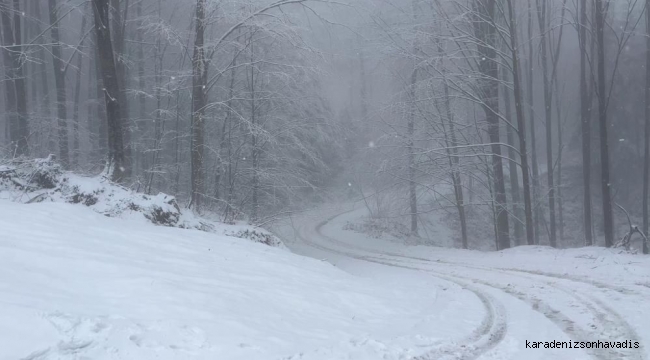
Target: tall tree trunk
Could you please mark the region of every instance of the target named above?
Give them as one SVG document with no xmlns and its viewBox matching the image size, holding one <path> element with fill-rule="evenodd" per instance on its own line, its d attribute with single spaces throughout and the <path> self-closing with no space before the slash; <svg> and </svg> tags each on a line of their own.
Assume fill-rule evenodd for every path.
<svg viewBox="0 0 650 360">
<path fill-rule="evenodd" d="M 204 49 L 205 19 L 205 10 L 206 0 L 197 0 L 195 24 L 196 24 L 194 51 L 193 49 L 192 100 L 191 133 L 192 142 L 191 147 L 191 202 L 196 210 L 200 210 L 201 206 L 201 198 L 204 192 L 203 188 L 204 184 L 204 121 L 206 102 L 206 95 L 205 91 L 206 87 L 207 73 Z"/>
<path fill-rule="evenodd" d="M 418 74 L 417 56 L 412 69 L 409 90 L 409 108 L 407 118 L 407 145 L 406 147 L 408 160 L 408 189 L 409 195 L 410 227 L 411 234 L 417 236 L 418 234 L 418 210 L 416 178 L 415 143 L 415 125 L 416 101 L 416 90 Z M 418 15 L 418 11 L 417 0 L 412 0 L 413 21 L 417 27 Z M 413 49 L 413 54 L 418 55 L 419 47 L 416 39 Z"/>
<path fill-rule="evenodd" d="M 526 237 L 528 245 L 533 245 L 535 241 L 531 195 L 531 186 L 526 137 L 526 124 L 524 116 L 523 103 L 522 88 L 520 76 L 520 65 L 516 32 L 516 20 L 514 4 L 514 0 L 508 0 L 508 5 L 510 28 L 510 38 L 512 55 L 513 73 L 513 78 L 515 105 L 517 120 L 517 130 L 519 137 L 519 144 L 522 172 L 524 203 L 524 209 L 526 228 Z"/>
<path fill-rule="evenodd" d="M 589 89 L 587 81 L 588 75 L 587 52 L 588 52 L 587 29 L 588 23 L 587 0 L 580 0 L 580 10 L 579 33 L 580 48 L 581 52 L 580 57 L 580 86 L 581 120 L 581 130 L 583 166 L 582 170 L 583 174 L 583 225 L 585 237 L 585 244 L 590 247 L 593 243 L 592 224 L 591 185 L 591 109 L 592 97 L 588 90 Z"/>
<path fill-rule="evenodd" d="M 559 91 L 556 79 L 556 92 L 558 95 L 555 100 L 557 117 L 558 160 L 557 164 L 557 180 L 556 184 L 557 188 L 557 197 L 556 195 L 558 214 L 558 224 L 559 238 L 562 243 L 564 240 L 564 219 L 562 173 L 563 156 L 564 150 L 563 137 L 562 114 L 560 106 Z"/>
<path fill-rule="evenodd" d="M 452 182 L 454 189 L 455 201 L 461 227 L 461 233 L 462 249 L 468 249 L 468 239 L 465 209 L 462 182 L 460 172 L 460 163 L 458 155 L 458 144 L 451 107 L 451 101 L 448 83 L 447 84 L 446 74 L 443 69 L 443 83 L 446 115 L 449 127 L 449 136 L 451 140 L 450 144 L 447 139 L 447 135 L 445 130 L 445 139 L 447 143 L 447 154 L 449 158 Z M 449 145 L 451 145 L 451 152 L 449 149 Z M 439 53 L 442 53 L 441 48 Z"/>
<path fill-rule="evenodd" d="M 603 0 L 595 0 L 596 12 L 596 31 L 598 54 L 598 70 L 597 74 L 598 80 L 598 92 L 600 140 L 601 170 L 601 184 L 604 222 L 605 246 L 610 248 L 613 244 L 614 235 L 613 222 L 613 214 L 611 193 L 608 134 L 607 115 L 607 93 L 605 73 L 605 46 L 604 35 L 605 19 L 607 6 L 604 7 Z"/>
<path fill-rule="evenodd" d="M 557 247 L 556 228 L 555 199 L 553 145 L 552 139 L 553 135 L 552 118 L 553 88 L 549 78 L 548 55 L 548 31 L 547 22 L 549 17 L 547 0 L 537 0 L 538 25 L 540 30 L 541 55 L 543 77 L 546 138 L 547 175 L 549 216 L 550 227 L 549 232 L 549 242 L 552 247 Z"/>
<path fill-rule="evenodd" d="M 537 203 L 539 196 L 539 170 L 536 143 L 535 126 L 534 101 L 534 70 L 533 61 L 534 57 L 533 36 L 533 11 L 532 0 L 528 0 L 528 44 L 527 89 L 530 129 L 531 145 L 532 179 L 533 190 L 532 194 L 534 210 L 534 240 L 535 244 L 539 244 L 539 238 L 540 234 L 539 225 L 541 221 L 540 207 Z"/>
<path fill-rule="evenodd" d="M 259 211 L 259 189 L 260 185 L 259 180 L 259 153 L 257 133 L 256 103 L 255 64 L 255 53 L 253 36 L 252 34 L 249 40 L 250 54 L 250 92 L 251 130 L 251 146 L 252 152 L 251 156 L 252 164 L 252 205 L 251 218 L 253 222 L 258 221 Z"/>
<path fill-rule="evenodd" d="M 24 68 L 21 63 L 17 70 L 17 76 L 15 79 L 15 83 L 17 98 L 17 115 L 18 123 L 17 128 L 18 132 L 16 141 L 17 147 L 17 154 L 26 155 L 30 154 L 28 145 L 29 131 L 29 118 L 27 106 L 27 95 L 24 72 Z M 17 56 L 22 56 L 22 29 L 21 20 L 23 13 L 20 8 L 21 0 L 14 0 L 14 49 Z"/>
<path fill-rule="evenodd" d="M 516 147 L 515 132 L 512 126 L 508 125 L 506 131 L 507 137 L 507 141 L 510 146 L 508 149 L 509 165 L 509 173 L 511 194 L 513 214 L 515 215 L 514 226 L 514 239 L 515 245 L 521 245 L 523 237 L 523 230 L 521 206 L 521 198 L 519 182 Z M 511 103 L 510 92 L 506 85 L 503 87 L 505 111 L 508 121 L 512 123 L 513 120 Z M 502 71 L 505 83 L 509 82 L 508 69 Z"/>
<path fill-rule="evenodd" d="M 87 61 L 88 72 L 87 81 L 87 90 L 86 113 L 87 114 L 86 125 L 88 129 L 88 139 L 90 147 L 89 160 L 89 164 L 94 164 L 101 158 L 101 154 L 99 150 L 99 128 L 98 123 L 99 113 L 97 110 L 97 102 L 99 101 L 93 93 L 95 86 L 96 78 L 95 63 L 94 65 L 95 58 L 92 54 L 96 52 L 90 51 Z M 92 15 L 92 12 L 87 15 Z"/>
<path fill-rule="evenodd" d="M 6 88 L 7 114 L 7 120 L 9 127 L 9 136 L 12 152 L 18 156 L 25 156 L 29 155 L 28 139 L 29 133 L 27 106 L 27 96 L 25 82 L 23 65 L 21 61 L 22 51 L 21 17 L 20 0 L 14 0 L 13 7 L 13 12 L 11 5 L 4 0 L 0 0 L 0 18 L 2 22 L 3 44 L 2 50 L 6 76 L 8 80 L 5 83 Z M 11 15 L 13 13 L 13 22 Z"/>
<path fill-rule="evenodd" d="M 231 74 L 228 92 L 228 98 L 226 104 L 226 115 L 223 122 L 220 136 L 219 149 L 217 160 L 217 167 L 215 181 L 215 198 L 220 201 L 222 196 L 221 188 L 221 184 L 224 171 L 223 160 L 222 156 L 223 156 L 226 145 L 226 135 L 229 131 L 226 130 L 230 128 L 230 122 L 232 121 L 233 111 L 232 111 L 234 91 L 237 61 L 236 57 L 231 65 Z M 227 204 L 226 209 L 229 208 Z"/>
<path fill-rule="evenodd" d="M 644 155 L 643 164 L 643 232 L 647 237 L 648 233 L 648 185 L 650 169 L 650 0 L 646 0 L 646 6 L 645 10 L 646 18 L 646 50 L 645 59 L 646 63 L 645 70 L 645 136 L 643 150 Z M 648 244 L 645 240 L 643 243 L 643 253 L 648 254 Z"/>
<path fill-rule="evenodd" d="M 98 131 L 97 135 L 98 147 L 98 158 L 104 158 L 109 151 L 108 142 L 108 124 L 106 104 L 105 99 L 104 82 L 103 80 L 99 47 L 97 45 L 96 48 L 93 52 L 95 75 L 96 108 L 95 110 L 98 115 L 96 121 L 98 125 L 97 127 Z"/>
<path fill-rule="evenodd" d="M 415 146 L 414 142 L 415 132 L 415 119 L 416 93 L 415 89 L 417 81 L 417 68 L 414 68 L 411 75 L 411 80 L 409 90 L 409 99 L 410 103 L 409 108 L 407 124 L 407 144 L 408 168 L 409 197 L 410 217 L 410 229 L 412 235 L 418 235 L 418 214 L 417 191 L 416 183 L 415 179 L 416 175 L 415 152 Z"/>
<path fill-rule="evenodd" d="M 3 62 L 6 81 L 4 81 L 5 87 L 5 116 L 7 137 L 10 143 L 10 151 L 18 156 L 17 139 L 18 132 L 17 127 L 18 122 L 17 115 L 17 98 L 15 80 L 17 77 L 16 72 L 19 66 L 16 61 L 11 47 L 14 43 L 14 37 L 12 25 L 11 14 L 12 8 L 2 0 L 0 0 L 0 14 L 2 22 L 2 32 L 3 38 L 2 45 Z"/>
<path fill-rule="evenodd" d="M 127 172 L 125 167 L 129 165 L 125 163 L 124 156 L 123 129 L 122 122 L 121 105 L 119 99 L 120 90 L 117 75 L 111 37 L 109 18 L 109 7 L 108 0 L 92 0 L 95 24 L 96 42 L 99 58 L 101 72 L 103 83 L 104 97 L 106 105 L 106 115 L 107 121 L 108 143 L 107 173 L 111 180 L 118 182 L 125 180 L 124 175 Z"/>
<path fill-rule="evenodd" d="M 60 38 L 59 29 L 58 9 L 56 0 L 48 0 L 52 43 L 51 48 L 52 52 L 54 76 L 55 80 L 57 101 L 58 140 L 59 144 L 60 161 L 65 168 L 70 165 L 68 124 L 67 111 L 67 97 L 66 93 L 65 64 L 62 58 L 62 46 Z"/>
<path fill-rule="evenodd" d="M 117 79 L 120 92 L 117 96 L 120 106 L 120 110 L 122 118 L 124 153 L 124 158 L 125 170 L 122 177 L 128 178 L 132 176 L 133 158 L 133 146 L 131 137 L 131 123 L 129 113 L 129 106 L 126 91 L 127 80 L 126 76 L 127 70 L 124 59 L 125 53 L 125 43 L 126 25 L 129 6 L 129 0 L 110 0 L 112 26 L 112 30 L 114 38 L 113 45 Z"/>
<path fill-rule="evenodd" d="M 562 169 L 563 143 L 562 116 L 559 86 L 557 77 L 558 71 L 558 63 L 561 50 L 564 31 L 564 22 L 567 5 L 566 7 L 567 0 L 562 0 L 562 4 L 558 39 L 556 44 L 551 44 L 551 36 L 549 39 L 552 61 L 552 71 L 550 77 L 550 82 L 551 88 L 555 90 L 555 107 L 556 113 L 558 146 L 557 159 L 557 173 L 556 194 L 555 198 L 556 202 L 558 219 L 557 221 L 560 239 L 562 242 L 564 239 L 564 217 L 563 210 L 562 187 Z"/>
<path fill-rule="evenodd" d="M 45 136 L 48 144 L 45 144 L 48 154 L 56 152 L 57 148 L 55 140 L 57 136 L 55 130 L 57 125 L 52 123 L 54 121 L 51 112 L 51 102 L 49 80 L 48 62 L 44 44 L 44 37 L 40 36 L 36 43 L 41 45 L 34 55 L 38 62 L 40 86 L 37 86 L 42 96 L 42 117 L 47 120 L 47 124 L 41 124 L 40 127 L 45 129 L 47 133 Z M 41 24 L 45 23 L 42 18 L 41 5 L 41 0 L 37 0 L 33 2 L 34 10 L 34 16 L 36 21 L 31 22 L 34 27 L 35 34 L 42 34 Z"/>
<path fill-rule="evenodd" d="M 146 118 L 146 98 L 145 94 L 146 88 L 144 51 L 143 34 L 144 30 L 142 28 L 144 23 L 143 18 L 143 1 L 138 1 L 136 6 L 137 26 L 135 30 L 136 34 L 136 51 L 138 75 L 138 102 L 139 106 L 138 117 L 138 126 L 135 127 L 139 130 L 139 137 L 142 142 L 142 135 L 147 134 L 149 121 Z M 138 169 L 134 171 L 138 174 L 147 169 L 145 151 L 139 151 L 133 156 L 137 161 Z M 160 90 L 157 86 L 156 91 L 157 103 L 161 103 L 157 96 Z M 160 38 L 157 41 L 157 49 L 160 49 Z M 133 150 L 135 151 L 137 147 L 132 145 Z M 155 61 L 159 61 L 157 57 Z"/>
<path fill-rule="evenodd" d="M 73 146 L 72 167 L 76 168 L 79 163 L 80 142 L 79 125 L 79 107 L 81 88 L 81 84 L 83 60 L 81 52 L 77 52 L 77 61 L 76 65 L 77 69 L 77 73 L 74 98 L 73 119 Z M 86 15 L 84 14 L 82 18 L 81 31 L 80 33 L 82 38 L 79 44 L 79 47 L 83 47 L 86 24 Z"/>
<path fill-rule="evenodd" d="M 479 64 L 479 70 L 483 76 L 479 79 L 482 104 L 488 125 L 488 132 L 491 145 L 493 176 L 496 206 L 498 250 L 510 248 L 508 211 L 506 198 L 499 129 L 499 90 L 498 67 L 496 44 L 495 12 L 496 6 L 496 0 L 475 0 L 474 5 L 477 15 L 474 21 L 474 29 L 475 35 L 479 40 L 477 46 L 481 60 Z"/>
</svg>

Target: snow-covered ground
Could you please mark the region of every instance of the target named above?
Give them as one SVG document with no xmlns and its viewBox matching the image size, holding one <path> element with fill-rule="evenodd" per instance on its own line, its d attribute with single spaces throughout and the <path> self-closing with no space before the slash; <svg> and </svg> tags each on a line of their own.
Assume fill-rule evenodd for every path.
<svg viewBox="0 0 650 360">
<path fill-rule="evenodd" d="M 366 215 L 364 208 L 334 207 L 296 217 L 277 229 L 286 244 L 293 252 L 215 233 L 158 226 L 133 218 L 109 218 L 81 205 L 59 203 L 19 204 L 0 199 L 0 360 L 111 359 L 261 359 L 277 360 L 396 359 L 650 359 L 650 261 L 645 257 L 596 248 L 559 251 L 540 247 L 524 247 L 501 252 L 489 253 L 405 245 L 397 239 L 376 239 L 342 228 Z M 526 349 L 526 341 L 639 341 L 640 349 Z"/>
<path fill-rule="evenodd" d="M 451 349 L 455 351 L 451 358 L 510 359 L 646 359 L 650 357 L 650 259 L 645 256 L 626 254 L 616 250 L 597 248 L 558 250 L 542 247 L 522 247 L 500 252 L 479 252 L 420 246 L 405 246 L 402 241 L 386 236 L 379 239 L 348 230 L 347 224 L 361 221 L 368 214 L 364 208 L 349 205 L 332 209 L 328 221 L 297 227 L 297 234 L 289 246 L 299 252 L 325 258 L 351 272 L 363 272 L 360 261 L 398 269 L 408 269 L 414 274 L 424 273 L 447 283 L 449 288 L 460 286 L 474 293 L 482 302 L 484 322 L 469 335 L 456 339 L 451 335 L 446 339 L 449 343 L 440 347 L 449 355 Z M 638 342 L 639 348 L 625 349 L 526 349 L 526 341 L 575 341 L 582 342 L 603 341 Z M 423 359 L 443 358 L 439 350 L 433 349 Z M 468 312 L 472 305 L 467 303 Z"/>
<path fill-rule="evenodd" d="M 450 314 L 462 314 L 457 305 L 449 302 L 430 281 L 419 282 L 415 277 L 408 283 L 359 278 L 348 274 L 323 261 L 295 255 L 284 249 L 271 247 L 241 239 L 192 230 L 156 226 L 134 219 L 107 218 L 83 206 L 60 203 L 23 204 L 0 200 L 0 360 L 34 359 L 330 359 L 397 359 L 421 343 L 428 345 L 428 335 L 441 334 L 438 311 L 432 312 L 430 306 L 449 307 Z M 468 313 L 467 320 L 470 324 L 475 317 Z"/>
</svg>

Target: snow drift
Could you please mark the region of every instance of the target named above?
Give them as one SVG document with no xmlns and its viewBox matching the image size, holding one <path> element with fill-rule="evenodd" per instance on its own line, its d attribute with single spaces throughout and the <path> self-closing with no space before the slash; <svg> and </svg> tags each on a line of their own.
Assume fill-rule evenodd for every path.
<svg viewBox="0 0 650 360">
<path fill-rule="evenodd" d="M 86 177 L 63 171 L 53 158 L 22 161 L 18 160 L 0 166 L 0 199 L 9 199 L 21 203 L 61 202 L 83 205 L 103 215 L 111 217 L 143 219 L 157 225 L 198 230 L 242 238 L 276 247 L 284 247 L 279 239 L 266 230 L 248 225 L 228 225 L 196 216 L 192 212 L 181 209 L 174 197 L 166 194 L 150 195 L 135 192 L 112 182 L 102 176 Z"/>
</svg>

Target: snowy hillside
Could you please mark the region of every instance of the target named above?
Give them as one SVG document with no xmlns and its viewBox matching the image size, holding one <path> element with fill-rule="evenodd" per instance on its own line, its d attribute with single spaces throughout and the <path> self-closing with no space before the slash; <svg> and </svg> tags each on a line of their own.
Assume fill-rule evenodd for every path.
<svg viewBox="0 0 650 360">
<path fill-rule="evenodd" d="M 376 351 L 401 353 L 374 340 L 402 335 L 416 323 L 424 330 L 434 326 L 425 321 L 429 304 L 436 298 L 436 290 L 425 282 L 417 292 L 353 277 L 324 262 L 294 255 L 285 250 L 200 231 L 156 226 L 134 219 L 114 219 L 98 214 L 83 206 L 60 203 L 20 204 L 0 199 L 0 359 L 139 359 L 302 359 L 301 353 L 312 353 L 304 359 L 334 359 L 350 352 L 339 348 L 370 349 L 367 356 L 360 352 L 354 359 L 377 359 Z"/>
</svg>

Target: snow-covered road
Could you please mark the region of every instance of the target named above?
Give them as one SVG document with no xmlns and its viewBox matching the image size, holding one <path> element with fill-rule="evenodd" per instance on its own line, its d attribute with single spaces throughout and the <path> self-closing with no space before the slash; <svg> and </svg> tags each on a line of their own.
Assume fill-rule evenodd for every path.
<svg viewBox="0 0 650 360">
<path fill-rule="evenodd" d="M 355 232 L 342 230 L 346 223 L 356 221 L 365 214 L 365 209 L 349 207 L 334 211 L 327 221 L 303 221 L 297 228 L 296 241 L 289 245 L 294 251 L 318 258 L 323 258 L 350 272 L 370 277 L 385 276 L 393 270 L 392 276 L 403 276 L 405 284 L 422 275 L 434 277 L 443 290 L 451 292 L 449 298 L 460 301 L 466 314 L 449 314 L 459 321 L 440 325 L 450 326 L 448 336 L 430 344 L 429 348 L 420 359 L 648 359 L 650 342 L 650 288 L 648 284 L 649 268 L 646 258 L 601 249 L 555 250 L 538 247 L 527 247 L 496 253 L 485 253 L 425 247 L 408 247 L 397 242 L 371 238 Z M 589 343 L 598 342 L 624 342 L 627 348 L 593 349 Z M 574 348 L 544 348 L 544 344 L 534 342 L 561 342 Z M 465 317 L 468 313 L 478 317 L 473 322 Z M 441 312 L 440 308 L 431 307 L 431 313 Z M 467 292 L 473 296 L 474 300 L 467 298 Z"/>
</svg>

